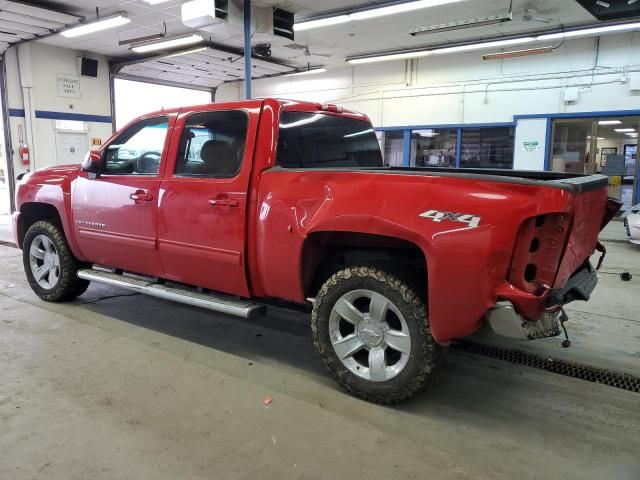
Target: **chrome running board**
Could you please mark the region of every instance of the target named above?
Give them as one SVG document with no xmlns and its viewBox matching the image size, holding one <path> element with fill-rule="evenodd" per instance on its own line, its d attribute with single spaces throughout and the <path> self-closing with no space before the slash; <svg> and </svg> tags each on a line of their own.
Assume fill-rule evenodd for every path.
<svg viewBox="0 0 640 480">
<path fill-rule="evenodd" d="M 162 299 L 169 300 L 226 314 L 247 318 L 266 315 L 266 306 L 218 294 L 209 294 L 158 283 L 151 279 L 147 280 L 139 276 L 130 276 L 102 270 L 90 269 L 83 269 L 78 271 L 78 277 L 85 280 L 93 281 L 123 288 Z"/>
</svg>

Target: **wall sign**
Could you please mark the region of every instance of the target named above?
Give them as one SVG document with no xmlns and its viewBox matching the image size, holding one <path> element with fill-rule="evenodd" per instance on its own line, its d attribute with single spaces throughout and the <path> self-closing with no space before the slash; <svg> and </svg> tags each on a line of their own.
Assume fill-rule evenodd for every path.
<svg viewBox="0 0 640 480">
<path fill-rule="evenodd" d="M 76 98 L 81 98 L 80 89 L 80 81 L 79 77 L 75 75 L 65 74 L 57 74 L 57 88 L 59 97 Z"/>
<path fill-rule="evenodd" d="M 91 144 L 91 146 L 101 146 L 102 144 L 102 139 L 100 138 L 91 138 L 90 142 Z"/>
<path fill-rule="evenodd" d="M 536 152 L 540 150 L 540 142 L 538 141 L 524 141 L 523 144 L 524 151 L 529 152 Z"/>
</svg>

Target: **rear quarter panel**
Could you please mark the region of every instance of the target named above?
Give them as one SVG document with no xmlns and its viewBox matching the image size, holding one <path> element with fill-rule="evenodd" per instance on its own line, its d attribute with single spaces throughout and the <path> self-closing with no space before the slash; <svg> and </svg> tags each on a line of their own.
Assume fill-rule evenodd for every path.
<svg viewBox="0 0 640 480">
<path fill-rule="evenodd" d="M 481 325 L 484 313 L 495 304 L 497 287 L 505 283 L 518 229 L 525 219 L 544 213 L 570 211 L 572 195 L 560 189 L 517 184 L 433 176 L 362 172 L 316 171 L 292 171 L 273 169 L 262 173 L 258 195 L 257 229 L 254 238 L 252 284 L 254 292 L 260 296 L 275 297 L 299 302 L 304 301 L 300 268 L 303 245 L 307 236 L 313 232 L 334 231 L 367 233 L 400 238 L 418 246 L 425 255 L 428 271 L 428 306 L 432 333 L 438 341 L 443 342 L 472 333 Z M 448 220 L 437 222 L 419 215 L 429 210 L 470 214 L 481 217 L 479 225 L 473 228 L 464 223 Z"/>
</svg>

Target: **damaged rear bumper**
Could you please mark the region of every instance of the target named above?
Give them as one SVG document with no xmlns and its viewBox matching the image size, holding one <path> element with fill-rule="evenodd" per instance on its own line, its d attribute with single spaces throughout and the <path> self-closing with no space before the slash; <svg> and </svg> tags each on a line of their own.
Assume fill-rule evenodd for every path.
<svg viewBox="0 0 640 480">
<path fill-rule="evenodd" d="M 560 316 L 563 305 L 576 300 L 588 301 L 598 282 L 597 272 L 588 261 L 584 266 L 575 272 L 563 288 L 551 290 L 545 300 L 539 299 L 544 303 L 547 310 L 535 320 L 528 320 L 518 313 L 513 303 L 507 299 L 499 301 L 484 317 L 496 334 L 511 338 L 532 340 L 558 336 L 561 330 Z"/>
<path fill-rule="evenodd" d="M 512 338 L 533 340 L 543 338 L 554 337 L 560 334 L 560 326 L 559 321 L 560 311 L 544 313 L 541 318 L 536 321 L 528 321 L 517 313 L 513 304 L 509 301 L 499 301 L 496 306 L 487 313 L 485 317 L 488 323 L 496 334 L 506 337 Z"/>
</svg>

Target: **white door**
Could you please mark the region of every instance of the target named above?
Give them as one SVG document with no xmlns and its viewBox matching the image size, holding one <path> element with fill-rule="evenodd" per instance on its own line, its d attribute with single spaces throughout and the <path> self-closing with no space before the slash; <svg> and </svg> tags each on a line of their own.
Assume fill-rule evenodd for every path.
<svg viewBox="0 0 640 480">
<path fill-rule="evenodd" d="M 88 144 L 87 135 L 83 133 L 57 132 L 57 165 L 76 164 L 82 163 L 84 157 L 89 149 Z"/>
</svg>

